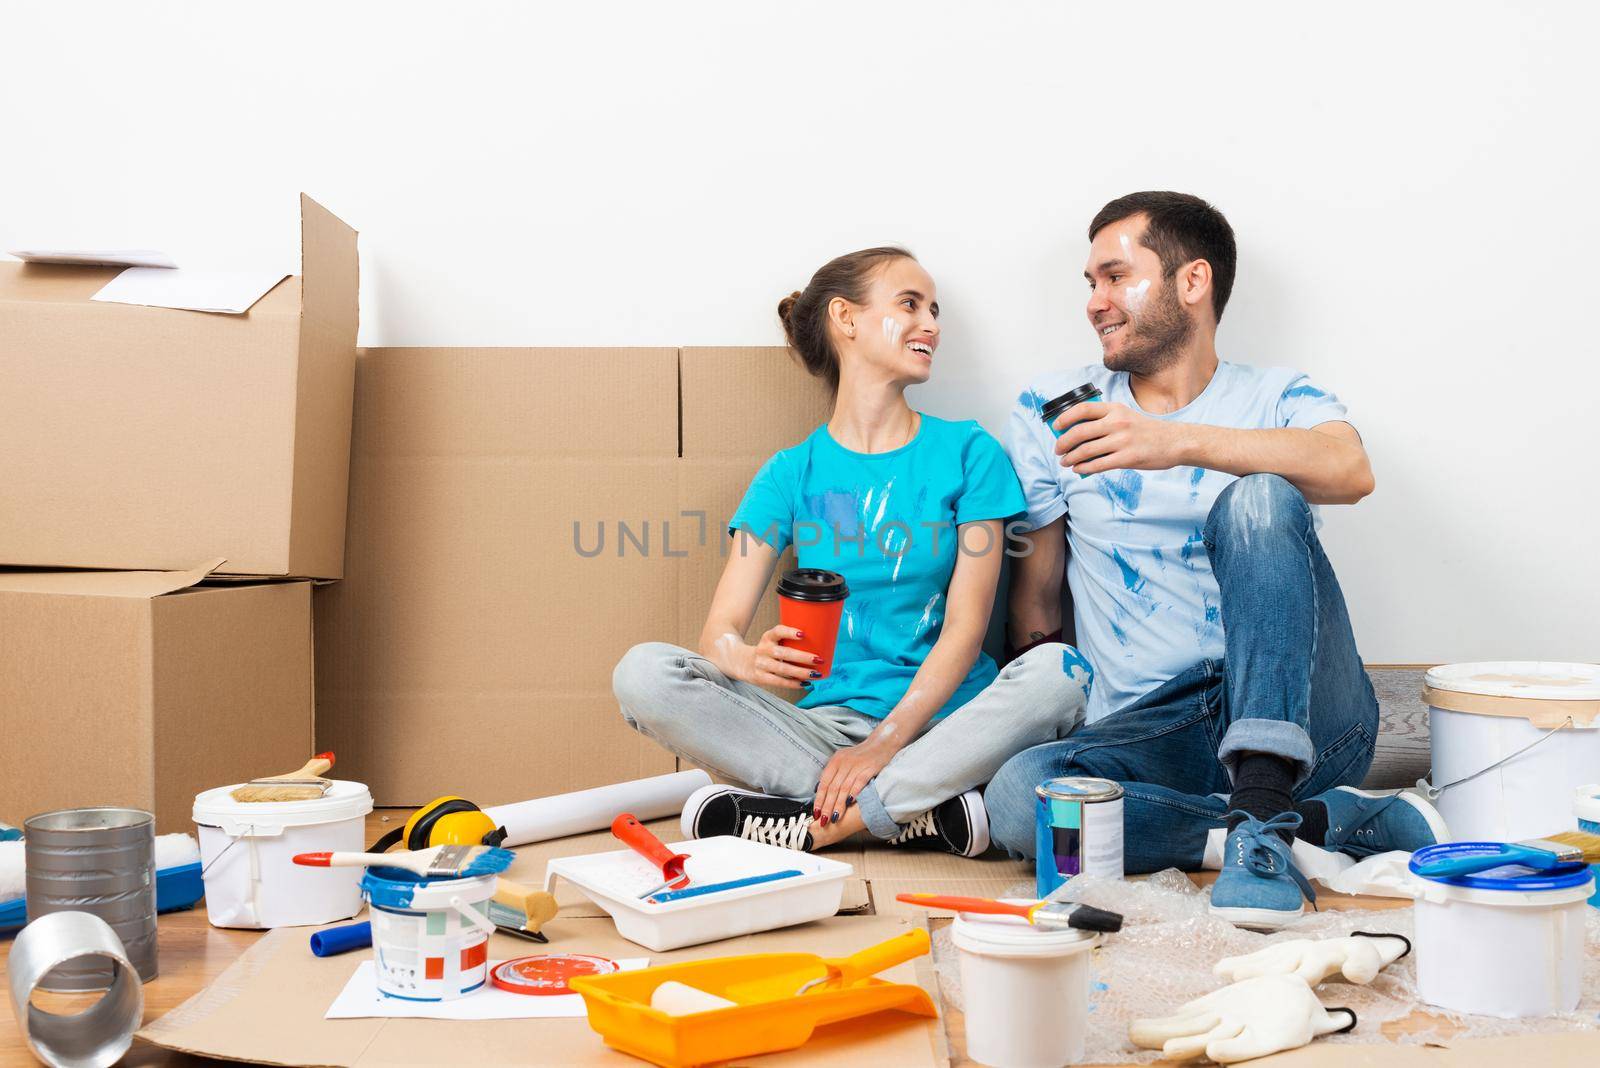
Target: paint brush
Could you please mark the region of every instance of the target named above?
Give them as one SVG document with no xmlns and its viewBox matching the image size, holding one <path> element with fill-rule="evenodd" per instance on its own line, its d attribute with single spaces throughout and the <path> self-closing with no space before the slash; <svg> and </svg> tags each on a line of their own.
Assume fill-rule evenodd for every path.
<svg viewBox="0 0 1600 1068">
<path fill-rule="evenodd" d="M 255 803 L 311 800 L 323 797 L 331 786 L 331 781 L 321 777 L 334 765 L 335 755 L 330 751 L 315 755 L 297 771 L 255 779 L 232 790 L 229 794 L 234 801 Z"/>
<path fill-rule="evenodd" d="M 1437 879 L 1476 874 L 1509 864 L 1519 864 L 1538 871 L 1546 871 L 1566 866 L 1600 863 L 1600 835 L 1579 831 L 1570 831 L 1544 838 L 1513 843 L 1472 843 L 1483 847 L 1480 852 L 1437 860 L 1418 866 L 1413 870 L 1420 876 Z"/>
<path fill-rule="evenodd" d="M 457 845 L 443 845 L 422 850 L 392 853 L 313 852 L 294 855 L 293 862 L 305 866 L 336 867 L 364 866 L 402 868 L 430 878 L 464 878 L 501 873 L 516 859 L 512 851 L 496 847 Z"/>
<path fill-rule="evenodd" d="M 1073 929 L 1093 932 L 1119 932 L 1123 923 L 1123 915 L 1085 905 L 1044 900 L 1031 905 L 979 898 L 918 893 L 897 894 L 897 901 L 928 908 L 941 908 L 964 913 L 1018 916 L 1039 929 L 1055 931 Z"/>
</svg>

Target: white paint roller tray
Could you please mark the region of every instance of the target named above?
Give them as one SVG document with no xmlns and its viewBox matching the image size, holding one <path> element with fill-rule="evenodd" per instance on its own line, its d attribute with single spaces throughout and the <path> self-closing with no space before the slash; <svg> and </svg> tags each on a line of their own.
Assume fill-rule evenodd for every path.
<svg viewBox="0 0 1600 1068">
<path fill-rule="evenodd" d="M 854 871 L 850 864 L 731 836 L 719 836 L 667 844 L 670 851 L 688 855 L 685 867 L 692 888 L 787 870 L 799 870 L 802 875 L 661 903 L 639 900 L 639 895 L 661 884 L 661 871 L 631 849 L 554 859 L 547 864 L 545 889 L 552 892 L 558 877 L 573 883 L 613 918 L 620 936 L 657 952 L 824 919 L 838 912 L 846 880 Z"/>
</svg>

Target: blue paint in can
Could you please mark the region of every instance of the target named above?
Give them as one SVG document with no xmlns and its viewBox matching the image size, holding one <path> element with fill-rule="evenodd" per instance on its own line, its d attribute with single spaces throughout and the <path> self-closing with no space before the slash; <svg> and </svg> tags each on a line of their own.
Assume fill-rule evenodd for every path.
<svg viewBox="0 0 1600 1068">
<path fill-rule="evenodd" d="M 1123 874 L 1123 788 L 1111 780 L 1087 777 L 1067 777 L 1047 780 L 1036 787 L 1036 896 L 1044 898 L 1074 875 L 1083 874 L 1121 878 Z"/>
</svg>

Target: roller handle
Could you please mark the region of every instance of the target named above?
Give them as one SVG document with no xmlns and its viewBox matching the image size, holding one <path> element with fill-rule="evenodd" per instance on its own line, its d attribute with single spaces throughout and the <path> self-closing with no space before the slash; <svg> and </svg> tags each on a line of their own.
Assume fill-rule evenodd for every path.
<svg viewBox="0 0 1600 1068">
<path fill-rule="evenodd" d="M 683 869 L 689 855 L 672 853 L 660 839 L 631 814 L 623 813 L 616 817 L 611 826 L 612 833 L 618 839 L 659 868 L 668 885 L 679 883 L 685 887 L 690 880 Z"/>
<path fill-rule="evenodd" d="M 310 937 L 310 948 L 313 954 L 319 957 L 326 957 L 368 947 L 372 944 L 371 925 L 369 920 L 357 923 L 328 929 L 313 933 Z"/>
<path fill-rule="evenodd" d="M 930 949 L 930 940 L 927 931 L 921 928 L 915 928 L 900 935 L 862 950 L 848 957 L 825 960 L 831 977 L 836 974 L 840 986 L 852 985 L 894 966 L 928 953 Z"/>
<path fill-rule="evenodd" d="M 1548 870 L 1569 864 L 1550 852 L 1507 844 L 1494 851 L 1475 855 L 1441 859 L 1418 866 L 1415 870 L 1418 875 L 1429 878 L 1447 878 L 1475 874 L 1510 864 L 1520 864 L 1536 870 Z"/>
<path fill-rule="evenodd" d="M 897 895 L 897 901 L 929 908 L 938 908 L 965 913 L 1003 915 L 1012 915 L 1031 920 L 1033 906 L 1003 902 L 991 899 L 921 893 L 904 893 Z"/>
</svg>

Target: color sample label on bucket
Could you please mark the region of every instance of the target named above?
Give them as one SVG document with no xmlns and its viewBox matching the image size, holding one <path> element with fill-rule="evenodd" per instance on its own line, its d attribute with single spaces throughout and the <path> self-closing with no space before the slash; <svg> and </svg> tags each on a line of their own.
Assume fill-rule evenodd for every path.
<svg viewBox="0 0 1600 1068">
<path fill-rule="evenodd" d="M 1044 898 L 1071 877 L 1080 874 L 1121 878 L 1123 874 L 1123 789 L 1113 781 L 1087 777 L 1071 777 L 1048 780 L 1036 788 L 1036 895 Z"/>
</svg>

